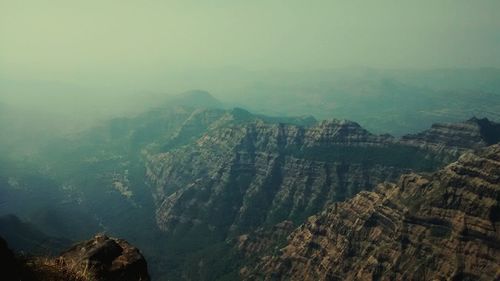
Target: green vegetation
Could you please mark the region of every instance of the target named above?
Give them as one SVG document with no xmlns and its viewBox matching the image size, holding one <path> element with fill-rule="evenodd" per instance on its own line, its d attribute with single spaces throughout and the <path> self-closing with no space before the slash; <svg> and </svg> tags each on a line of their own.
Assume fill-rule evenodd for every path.
<svg viewBox="0 0 500 281">
<path fill-rule="evenodd" d="M 301 149 L 290 149 L 288 152 L 296 157 L 327 162 L 334 162 L 357 163 L 371 167 L 375 165 L 379 165 L 412 169 L 418 171 L 431 171 L 442 165 L 438 157 L 429 155 L 431 154 L 418 148 L 394 144 L 396 145 L 376 146 L 375 147 L 369 146 L 364 147 L 358 146 L 351 146 L 339 145 L 324 147 L 316 147 Z"/>
</svg>

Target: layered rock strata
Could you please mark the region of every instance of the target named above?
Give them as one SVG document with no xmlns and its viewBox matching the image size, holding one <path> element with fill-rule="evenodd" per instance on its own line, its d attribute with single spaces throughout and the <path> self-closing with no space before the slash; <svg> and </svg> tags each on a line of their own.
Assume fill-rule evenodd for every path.
<svg viewBox="0 0 500 281">
<path fill-rule="evenodd" d="M 282 249 L 280 254 L 263 258 L 252 275 L 243 269 L 245 280 L 432 280 L 500 280 L 500 145 L 495 145 L 477 154 L 465 153 L 458 161 L 431 175 L 408 174 L 401 177 L 397 184 L 382 184 L 373 192 L 362 192 L 347 202 L 334 204 L 319 214 L 311 217 L 290 235 L 287 246 Z"/>
<path fill-rule="evenodd" d="M 332 202 L 342 201 L 352 197 L 362 190 L 371 190 L 376 184 L 386 181 L 395 181 L 402 174 L 412 171 L 431 171 L 457 158 L 459 153 L 477 150 L 495 140 L 495 135 L 500 135 L 500 126 L 485 119 L 474 119 L 458 124 L 437 125 L 429 130 L 416 135 L 409 135 L 399 140 L 387 135 L 373 135 L 354 122 L 342 120 L 323 121 L 309 127 L 290 124 L 267 122 L 240 109 L 222 114 L 197 113 L 196 116 L 212 116 L 209 122 L 197 122 L 194 115 L 189 123 L 203 124 L 204 129 L 198 128 L 199 136 L 194 141 L 167 152 L 149 156 L 147 166 L 147 176 L 152 187 L 157 209 L 157 222 L 160 228 L 169 233 L 182 235 L 189 232 L 204 232 L 224 240 L 228 235 L 245 233 L 263 226 L 271 226 L 284 220 L 300 223 Z"/>
</svg>

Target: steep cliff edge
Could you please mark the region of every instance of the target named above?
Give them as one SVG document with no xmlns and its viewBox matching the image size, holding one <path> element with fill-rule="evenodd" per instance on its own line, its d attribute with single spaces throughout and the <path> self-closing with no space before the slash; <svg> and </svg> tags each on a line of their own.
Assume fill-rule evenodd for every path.
<svg viewBox="0 0 500 281">
<path fill-rule="evenodd" d="M 255 271 L 249 274 L 247 267 L 242 271 L 246 280 L 411 280 L 500 280 L 500 145 L 494 145 L 476 154 L 466 153 L 458 161 L 431 175 L 406 174 L 395 184 L 382 184 L 373 192 L 362 192 L 347 202 L 334 204 L 319 214 L 310 218 L 290 235 L 287 246 L 282 249 L 280 254 L 263 258 Z"/>
<path fill-rule="evenodd" d="M 284 239 L 294 226 L 301 224 L 310 216 L 316 214 L 333 203 L 346 200 L 365 190 L 372 190 L 379 183 L 397 181 L 402 174 L 413 172 L 432 172 L 457 159 L 460 153 L 475 151 L 489 145 L 500 133 L 500 126 L 485 119 L 472 119 L 458 124 L 441 124 L 419 134 L 406 136 L 400 139 L 387 135 L 374 135 L 355 122 L 344 120 L 329 120 L 304 124 L 298 119 L 282 123 L 268 117 L 255 115 L 241 109 L 227 111 L 221 110 L 215 113 L 203 110 L 195 112 L 180 129 L 178 135 L 183 141 L 161 153 L 148 152 L 146 164 L 147 177 L 154 196 L 157 224 L 166 235 L 165 245 L 170 249 L 180 247 L 179 253 L 203 252 L 195 255 L 200 259 L 192 262 L 201 273 L 212 269 L 203 251 L 209 245 L 224 243 L 221 247 L 238 252 L 234 258 L 241 262 L 241 257 L 247 261 L 272 251 L 261 252 L 265 248 L 279 249 Z M 193 277 L 181 277 L 188 280 L 217 280 L 202 274 L 198 274 Z M 276 234 L 272 230 L 283 221 L 290 222 L 291 227 L 278 228 L 280 233 Z M 190 266 L 180 270 L 189 274 L 193 271 Z"/>
<path fill-rule="evenodd" d="M 151 157 L 148 166 L 148 176 L 153 186 L 157 207 L 157 219 L 159 226 L 167 232 L 178 233 L 189 231 L 213 234 L 223 239 L 230 232 L 240 233 L 264 225 L 273 225 L 285 219 L 300 221 L 320 210 L 327 203 L 344 199 L 385 180 L 394 179 L 410 167 L 405 167 L 402 155 L 386 156 L 391 147 L 397 146 L 390 137 L 372 135 L 355 123 L 346 121 L 329 121 L 310 128 L 287 124 L 272 124 L 257 120 L 242 125 L 222 127 L 204 134 L 194 144 Z M 406 157 L 420 157 L 412 153 L 414 149 L 410 147 Z M 418 161 L 428 163 L 423 154 Z M 366 154 L 373 158 L 364 162 Z"/>
<path fill-rule="evenodd" d="M 397 139 L 387 135 L 373 135 L 354 122 L 343 120 L 321 121 L 310 127 L 289 124 L 268 122 L 256 116 L 233 111 L 215 117 L 204 123 L 205 131 L 199 130 L 200 136 L 189 143 L 167 152 L 149 156 L 147 167 L 147 176 L 152 186 L 157 208 L 157 221 L 160 228 L 169 233 L 183 236 L 188 232 L 202 232 L 221 240 L 232 234 L 241 234 L 265 226 L 271 226 L 284 220 L 300 223 L 332 202 L 342 201 L 352 197 L 362 190 L 370 190 L 378 183 L 397 180 L 400 175 L 412 171 L 432 171 L 457 158 L 459 153 L 476 150 L 487 145 L 492 141 L 486 137 L 500 133 L 500 128 L 497 124 L 484 120 L 472 119 L 462 123 L 437 125 L 427 131 Z M 485 135 L 486 128 L 491 132 Z"/>
<path fill-rule="evenodd" d="M 16 258 L 8 248 L 4 240 L 0 238 L 0 258 L 2 271 L 0 273 L 3 280 L 63 281 L 150 281 L 146 261 L 140 251 L 122 239 L 110 238 L 104 235 L 97 235 L 92 239 L 77 244 L 57 257 L 23 256 Z"/>
</svg>

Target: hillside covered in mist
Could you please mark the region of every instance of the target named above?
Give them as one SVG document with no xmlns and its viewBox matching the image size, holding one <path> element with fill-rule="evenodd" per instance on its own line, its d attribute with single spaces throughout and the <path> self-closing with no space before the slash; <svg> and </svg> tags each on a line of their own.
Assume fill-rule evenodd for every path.
<svg viewBox="0 0 500 281">
<path fill-rule="evenodd" d="M 500 0 L 345 1 L 341 0 L 198 1 L 180 0 L 156 1 L 107 1 L 25 0 L 0 2 L 0 280 L 12 281 L 344 281 L 444 280 L 453 281 L 500 281 Z"/>
</svg>

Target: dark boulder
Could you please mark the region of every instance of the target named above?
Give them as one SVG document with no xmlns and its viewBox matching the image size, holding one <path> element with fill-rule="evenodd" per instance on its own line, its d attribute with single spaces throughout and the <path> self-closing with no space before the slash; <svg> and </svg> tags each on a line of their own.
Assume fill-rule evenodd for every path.
<svg viewBox="0 0 500 281">
<path fill-rule="evenodd" d="M 88 272 L 94 280 L 111 281 L 146 281 L 150 280 L 145 259 L 138 249 L 132 246 L 124 240 L 112 238 L 102 235 L 96 235 L 93 239 L 79 243 L 75 245 L 61 255 L 62 262 L 67 266 L 78 268 L 82 272 Z"/>
</svg>

